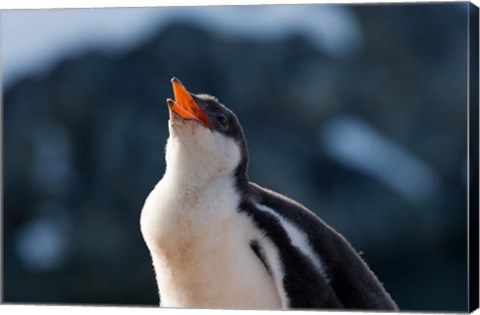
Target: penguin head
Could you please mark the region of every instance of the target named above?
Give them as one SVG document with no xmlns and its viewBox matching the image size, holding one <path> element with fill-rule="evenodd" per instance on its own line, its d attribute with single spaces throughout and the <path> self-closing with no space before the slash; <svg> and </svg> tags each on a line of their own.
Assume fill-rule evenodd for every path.
<svg viewBox="0 0 480 315">
<path fill-rule="evenodd" d="M 188 177 L 194 176 L 209 180 L 215 177 L 223 176 L 231 174 L 236 176 L 246 177 L 246 166 L 248 157 L 246 143 L 242 128 L 236 115 L 214 97 L 206 94 L 195 94 L 188 92 L 178 79 L 172 78 L 171 82 L 173 87 L 175 100 L 167 99 L 170 114 L 169 127 L 170 136 L 167 145 L 166 155 L 167 161 L 167 167 L 174 166 L 177 171 L 185 172 Z"/>
</svg>

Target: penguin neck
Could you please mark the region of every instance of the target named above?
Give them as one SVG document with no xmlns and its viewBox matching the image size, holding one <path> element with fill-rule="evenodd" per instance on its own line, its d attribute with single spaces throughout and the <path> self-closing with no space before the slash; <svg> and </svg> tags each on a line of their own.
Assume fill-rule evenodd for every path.
<svg viewBox="0 0 480 315">
<path fill-rule="evenodd" d="M 239 165 L 233 172 L 217 176 L 211 176 L 213 172 L 209 172 L 207 167 L 202 166 L 200 169 L 196 163 L 189 164 L 183 163 L 178 160 L 174 160 L 167 164 L 166 169 L 163 179 L 167 180 L 177 188 L 201 190 L 201 189 L 206 187 L 213 182 L 228 178 L 232 180 L 235 186 L 239 191 L 241 193 L 247 192 L 249 183 L 249 179 L 246 170 L 246 164 Z"/>
<path fill-rule="evenodd" d="M 172 187 L 182 188 L 197 189 L 203 188 L 215 181 L 227 178 L 233 181 L 236 186 L 242 191 L 247 187 L 249 182 L 247 172 L 248 154 L 243 146 L 220 152 L 215 152 L 216 148 L 208 145 L 204 147 L 200 146 L 198 142 L 191 139 L 186 140 L 176 136 L 170 136 L 167 142 L 166 151 L 166 170 L 164 175 L 164 179 L 169 181 Z"/>
<path fill-rule="evenodd" d="M 168 148 L 167 153 L 166 170 L 164 175 L 164 179 L 167 179 L 172 187 L 187 189 L 201 189 L 209 185 L 214 180 L 221 176 L 215 176 L 215 171 L 212 166 L 208 163 L 207 159 L 203 158 L 201 154 L 194 155 L 181 147 L 172 148 Z"/>
</svg>

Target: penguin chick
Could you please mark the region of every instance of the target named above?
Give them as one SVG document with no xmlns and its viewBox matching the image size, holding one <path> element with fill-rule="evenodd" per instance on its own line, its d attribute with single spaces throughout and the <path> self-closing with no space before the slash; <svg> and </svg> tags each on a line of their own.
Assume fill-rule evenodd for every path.
<svg viewBox="0 0 480 315">
<path fill-rule="evenodd" d="M 189 93 L 177 78 L 172 78 L 175 100 L 167 99 L 169 110 L 169 136 L 166 147 L 166 172 L 146 199 L 141 216 L 141 231 L 152 258 L 162 307 L 242 309 L 287 309 L 291 308 L 397 310 L 397 306 L 370 269 L 346 240 L 309 210 L 295 201 L 250 182 L 247 173 L 248 154 L 246 141 L 240 124 L 235 114 L 212 96 Z"/>
</svg>

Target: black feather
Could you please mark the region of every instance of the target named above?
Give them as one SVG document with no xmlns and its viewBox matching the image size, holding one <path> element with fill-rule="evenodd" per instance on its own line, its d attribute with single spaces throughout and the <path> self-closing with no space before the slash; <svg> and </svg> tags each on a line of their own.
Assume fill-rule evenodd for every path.
<svg viewBox="0 0 480 315">
<path fill-rule="evenodd" d="M 254 184 L 249 184 L 250 195 L 247 197 L 270 208 L 303 231 L 307 235 L 311 247 L 322 259 L 329 281 L 329 285 L 324 279 L 320 279 L 307 259 L 292 246 L 285 231 L 281 227 L 278 221 L 274 216 L 256 209 L 249 201 L 243 201 L 241 209 L 251 216 L 255 223 L 276 245 L 280 250 L 286 274 L 285 279 L 285 286 L 293 307 L 317 307 L 321 308 L 340 307 L 351 309 L 366 309 L 397 310 L 397 306 L 370 269 L 345 238 L 325 223 L 310 211 L 296 202 L 281 195 Z"/>
</svg>

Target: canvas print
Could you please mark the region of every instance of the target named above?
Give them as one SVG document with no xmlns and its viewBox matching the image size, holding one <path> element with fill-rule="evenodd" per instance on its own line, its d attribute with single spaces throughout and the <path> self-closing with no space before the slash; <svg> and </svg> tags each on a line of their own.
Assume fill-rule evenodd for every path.
<svg viewBox="0 0 480 315">
<path fill-rule="evenodd" d="M 149 306 L 153 307 L 270 310 L 323 310 L 468 312 L 478 308 L 478 7 L 469 2 L 438 3 L 320 4 L 79 9 L 1 10 L 1 31 L 3 167 L 3 302 L 12 304 Z"/>
</svg>

